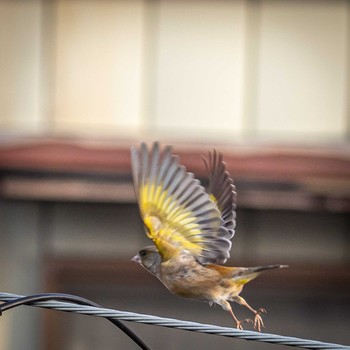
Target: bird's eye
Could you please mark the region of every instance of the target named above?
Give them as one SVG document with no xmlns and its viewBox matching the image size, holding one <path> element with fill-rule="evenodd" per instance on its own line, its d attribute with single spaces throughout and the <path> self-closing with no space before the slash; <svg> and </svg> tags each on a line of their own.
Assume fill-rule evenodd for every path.
<svg viewBox="0 0 350 350">
<path fill-rule="evenodd" d="M 141 250 L 139 253 L 141 257 L 142 257 L 146 256 L 146 251 L 145 250 Z"/>
</svg>

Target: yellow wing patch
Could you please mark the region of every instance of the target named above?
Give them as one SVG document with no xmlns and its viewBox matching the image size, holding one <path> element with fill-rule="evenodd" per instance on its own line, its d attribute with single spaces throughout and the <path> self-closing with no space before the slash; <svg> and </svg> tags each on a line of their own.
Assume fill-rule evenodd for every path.
<svg viewBox="0 0 350 350">
<path fill-rule="evenodd" d="M 200 254 L 202 247 L 196 243 L 201 242 L 199 225 L 196 221 L 196 218 L 184 206 L 179 204 L 177 200 L 159 185 L 158 186 L 147 183 L 140 188 L 140 207 L 144 223 L 148 230 L 147 235 L 153 240 L 163 257 L 169 255 L 168 253 L 185 249 L 189 250 L 194 254 Z"/>
<path fill-rule="evenodd" d="M 218 202 L 215 196 L 211 193 L 209 195 L 210 200 L 216 205 L 217 208 Z"/>
</svg>

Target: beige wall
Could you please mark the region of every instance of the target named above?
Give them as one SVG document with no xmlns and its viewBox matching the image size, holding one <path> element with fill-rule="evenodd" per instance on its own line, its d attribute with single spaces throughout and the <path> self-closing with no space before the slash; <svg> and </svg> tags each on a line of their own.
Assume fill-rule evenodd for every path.
<svg viewBox="0 0 350 350">
<path fill-rule="evenodd" d="M 160 1 L 157 55 L 157 66 L 155 72 L 155 101 L 154 126 L 157 130 L 175 133 L 200 135 L 216 133 L 216 135 L 233 133 L 241 134 L 244 123 L 244 116 L 242 112 L 243 97 L 244 63 L 244 56 L 245 14 L 246 10 L 244 1 L 205 1 L 201 2 L 195 1 Z"/>
<path fill-rule="evenodd" d="M 42 122 L 40 106 L 41 102 L 40 90 L 41 88 L 40 84 L 41 74 L 40 68 L 41 64 L 41 48 L 42 42 L 40 41 L 41 29 L 41 6 L 40 1 L 18 1 L 0 1 L 0 130 L 17 131 L 40 131 Z"/>
<path fill-rule="evenodd" d="M 0 132 L 76 135 L 92 134 L 102 136 L 151 137 L 168 136 L 222 140 L 243 139 L 251 136 L 265 139 L 304 140 L 344 140 L 349 132 L 349 104 L 347 100 L 349 84 L 349 1 L 295 1 L 289 0 L 252 2 L 248 0 L 227 1 L 171 0 L 148 1 L 144 0 L 94 1 L 71 0 L 41 1 L 37 0 L 17 1 L 0 0 Z"/>
<path fill-rule="evenodd" d="M 55 57 L 56 64 L 55 75 L 56 88 L 55 101 L 55 125 L 57 131 L 78 131 L 83 126 L 92 131 L 96 129 L 117 131 L 119 128 L 135 130 L 141 123 L 142 111 L 142 75 L 143 23 L 144 3 L 138 0 L 132 1 L 72 1 L 67 0 L 57 2 L 57 17 Z"/>
<path fill-rule="evenodd" d="M 346 129 L 346 105 L 349 93 L 347 89 L 349 62 L 348 51 L 348 4 L 344 1 L 323 1 L 319 2 L 301 1 L 264 1 L 261 16 L 261 37 L 258 82 L 257 119 L 257 129 L 260 135 L 267 135 L 279 133 L 295 137 L 315 134 L 319 136 L 342 137 Z"/>
</svg>

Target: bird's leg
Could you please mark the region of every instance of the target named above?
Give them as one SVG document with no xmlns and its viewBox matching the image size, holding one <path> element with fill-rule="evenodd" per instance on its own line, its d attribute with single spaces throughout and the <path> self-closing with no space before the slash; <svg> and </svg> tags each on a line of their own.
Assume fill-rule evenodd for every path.
<svg viewBox="0 0 350 350">
<path fill-rule="evenodd" d="M 236 328 L 242 330 L 243 330 L 242 324 L 241 324 L 242 322 L 238 320 L 234 313 L 233 312 L 231 307 L 230 306 L 229 310 L 228 310 L 235 321 L 236 323 Z"/>
<path fill-rule="evenodd" d="M 242 323 L 243 322 L 248 321 L 250 320 L 239 321 L 233 312 L 232 309 L 231 305 L 227 301 L 223 300 L 225 301 L 221 301 L 220 305 L 222 306 L 224 310 L 228 311 L 231 315 L 236 323 L 236 328 L 242 330 L 243 330 Z"/>
<path fill-rule="evenodd" d="M 258 310 L 254 310 L 242 297 L 238 296 L 234 298 L 234 301 L 240 304 L 241 305 L 246 307 L 255 314 L 254 323 L 254 328 L 261 332 L 261 328 L 264 327 L 264 323 L 261 316 L 262 313 L 266 313 L 266 310 L 263 308 L 259 308 Z"/>
</svg>

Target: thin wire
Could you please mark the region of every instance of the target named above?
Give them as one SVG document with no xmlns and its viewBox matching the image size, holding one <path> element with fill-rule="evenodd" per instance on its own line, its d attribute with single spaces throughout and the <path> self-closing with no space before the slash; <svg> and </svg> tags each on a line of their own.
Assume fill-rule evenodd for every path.
<svg viewBox="0 0 350 350">
<path fill-rule="evenodd" d="M 350 346 L 323 342 L 312 340 L 265 333 L 261 333 L 252 331 L 240 330 L 233 328 L 223 327 L 199 323 L 168 318 L 164 318 L 155 316 L 122 311 L 105 308 L 74 304 L 65 302 L 50 301 L 35 302 L 35 306 L 69 312 L 107 318 L 116 319 L 133 322 L 166 327 L 222 336 L 269 343 L 279 344 L 283 345 L 308 349 L 342 350 L 346 349 L 350 350 Z M 7 301 L 23 297 L 17 295 L 6 293 L 0 293 L 0 300 Z"/>
<path fill-rule="evenodd" d="M 54 300 L 68 301 L 76 304 L 83 305 L 88 305 L 96 307 L 101 307 L 98 304 L 87 299 L 78 296 L 61 293 L 46 293 L 42 294 L 39 294 L 15 298 L 11 299 L 3 304 L 0 305 L 0 317 L 3 313 L 3 312 L 22 305 L 36 306 L 35 304 L 41 301 Z M 116 326 L 128 336 L 132 340 L 143 350 L 150 350 L 150 348 L 131 330 L 121 322 L 117 319 L 106 317 L 106 319 Z"/>
</svg>

